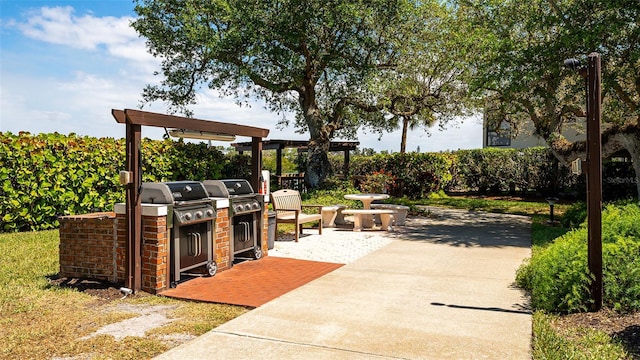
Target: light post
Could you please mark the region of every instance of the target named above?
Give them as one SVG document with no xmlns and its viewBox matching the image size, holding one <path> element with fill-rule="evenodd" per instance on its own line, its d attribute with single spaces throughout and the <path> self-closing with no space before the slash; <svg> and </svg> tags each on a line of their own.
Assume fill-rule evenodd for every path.
<svg viewBox="0 0 640 360">
<path fill-rule="evenodd" d="M 547 201 L 550 207 L 550 218 L 547 223 L 551 225 L 553 225 L 555 224 L 554 215 L 554 205 L 559 199 L 555 197 L 547 197 L 545 200 Z"/>
<path fill-rule="evenodd" d="M 593 302 L 592 311 L 599 311 L 602 306 L 603 280 L 602 267 L 602 226 L 601 222 L 602 202 L 602 171 L 601 148 L 601 62 L 600 55 L 594 52 L 588 55 L 588 65 L 583 67 L 577 59 L 568 59 L 564 61 L 565 67 L 578 71 L 586 80 L 587 133 L 587 159 L 582 164 L 582 169 L 586 170 L 587 184 L 588 246 L 588 266 L 593 277 L 591 285 L 591 295 Z"/>
</svg>

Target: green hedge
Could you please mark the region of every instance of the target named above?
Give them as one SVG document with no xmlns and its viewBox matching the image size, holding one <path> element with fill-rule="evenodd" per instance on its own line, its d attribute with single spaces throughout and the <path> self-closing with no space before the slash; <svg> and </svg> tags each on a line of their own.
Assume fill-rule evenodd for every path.
<svg viewBox="0 0 640 360">
<path fill-rule="evenodd" d="M 124 200 L 124 189 L 118 182 L 118 172 L 124 169 L 125 145 L 123 139 L 81 137 L 76 135 L 47 134 L 33 135 L 26 133 L 0 133 L 0 231 L 18 231 L 54 228 L 58 226 L 57 215 L 77 214 L 100 210 L 111 210 L 113 204 Z M 350 168 L 356 187 L 371 174 L 381 172 L 392 175 L 394 185 L 389 187 L 390 194 L 396 197 L 422 198 L 433 192 L 443 191 L 452 192 L 499 193 L 508 192 L 535 193 L 544 196 L 557 196 L 561 193 L 574 193 L 579 199 L 584 197 L 584 177 L 572 176 L 567 168 L 560 166 L 547 148 L 520 149 L 488 149 L 439 153 L 395 153 L 353 157 Z M 203 143 L 187 143 L 169 140 L 159 141 L 143 139 L 141 152 L 142 158 L 143 180 L 152 182 L 191 179 L 246 178 L 250 175 L 250 156 L 235 154 L 227 156 Z M 615 191 L 624 189 L 618 182 L 630 178 L 628 167 L 623 169 L 619 163 L 612 167 L 605 163 L 603 178 L 614 180 L 616 190 L 610 189 L 605 192 L 605 198 L 616 198 Z"/>
<path fill-rule="evenodd" d="M 441 190 L 449 192 L 472 192 L 484 194 L 511 193 L 536 193 L 547 196 L 567 192 L 580 193 L 579 177 L 572 175 L 566 167 L 559 166 L 557 161 L 547 148 L 514 149 L 504 149 L 488 148 L 483 149 L 438 153 L 411 153 L 355 157 L 351 166 L 351 173 L 356 180 L 356 184 L 369 174 L 380 171 L 393 173 L 397 184 L 394 196 L 404 195 L 416 199 Z"/>
<path fill-rule="evenodd" d="M 392 174 L 394 178 L 394 184 L 390 189 L 390 195 L 397 197 L 421 198 L 426 196 L 430 193 L 447 187 L 452 179 L 451 170 L 454 157 L 449 154 L 421 153 L 394 153 L 392 154 L 380 154 L 364 157 L 356 157 L 350 165 L 350 170 L 356 181 L 356 188 L 366 175 L 381 171 Z"/>
<path fill-rule="evenodd" d="M 587 259 L 587 226 L 586 221 L 578 228 L 560 237 L 547 247 L 535 253 L 531 259 L 520 267 L 517 274 L 517 282 L 519 286 L 531 292 L 531 302 L 534 309 L 552 312 L 569 313 L 587 311 L 591 302 L 589 293 L 591 277 L 588 270 Z M 603 306 L 622 312 L 634 312 L 640 310 L 640 237 L 640 206 L 632 204 L 621 206 L 609 205 L 604 209 L 602 219 L 603 293 Z"/>
<path fill-rule="evenodd" d="M 125 144 L 123 139 L 82 137 L 76 135 L 46 134 L 32 135 L 28 133 L 13 134 L 0 132 L 0 232 L 50 229 L 58 226 L 57 216 L 112 210 L 113 204 L 124 201 L 124 187 L 119 184 L 119 172 L 125 168 Z M 143 139 L 141 151 L 143 174 L 143 180 L 152 182 L 191 179 L 211 179 L 236 176 L 243 177 L 249 172 L 249 157 L 240 155 L 225 157 L 220 151 L 209 148 L 205 143 L 187 143 L 168 140 L 158 141 Z"/>
<path fill-rule="evenodd" d="M 556 195 L 563 192 L 575 192 L 579 178 L 571 174 L 568 168 L 559 165 L 557 160 L 547 148 L 538 147 L 523 149 L 501 149 L 491 148 L 472 150 L 463 150 L 456 152 L 456 167 L 453 171 L 455 175 L 452 189 L 484 193 L 500 193 L 504 192 L 535 193 L 543 195 Z"/>
</svg>

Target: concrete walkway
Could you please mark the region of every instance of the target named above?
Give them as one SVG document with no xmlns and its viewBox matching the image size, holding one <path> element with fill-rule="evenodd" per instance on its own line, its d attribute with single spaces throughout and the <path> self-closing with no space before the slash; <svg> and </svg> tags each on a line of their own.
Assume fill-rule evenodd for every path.
<svg viewBox="0 0 640 360">
<path fill-rule="evenodd" d="M 513 285 L 516 270 L 525 258 L 530 256 L 530 220 L 524 217 L 433 208 L 435 217 L 408 220 L 407 225 L 391 233 L 381 233 L 392 241 L 334 271 L 218 327 L 194 340 L 160 355 L 157 359 L 530 359 L 531 317 L 526 296 Z M 356 235 L 350 231 L 326 229 L 321 237 L 337 238 L 347 242 Z"/>
</svg>

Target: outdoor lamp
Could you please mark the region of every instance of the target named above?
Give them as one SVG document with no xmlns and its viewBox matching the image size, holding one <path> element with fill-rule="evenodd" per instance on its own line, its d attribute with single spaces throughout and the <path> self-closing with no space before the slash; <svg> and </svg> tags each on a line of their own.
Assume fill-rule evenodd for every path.
<svg viewBox="0 0 640 360">
<path fill-rule="evenodd" d="M 579 69 L 581 64 L 579 60 L 574 58 L 572 58 L 564 60 L 564 66 L 569 69 L 573 70 L 577 70 Z"/>
<path fill-rule="evenodd" d="M 554 205 L 559 199 L 555 197 L 547 197 L 545 200 L 547 201 L 550 207 L 550 218 L 548 222 L 546 223 L 550 224 L 554 224 Z"/>
<path fill-rule="evenodd" d="M 168 132 L 170 136 L 174 137 L 196 139 L 207 140 L 228 141 L 230 142 L 236 139 L 235 135 L 215 133 L 203 131 L 188 130 L 180 129 L 169 129 Z"/>
</svg>

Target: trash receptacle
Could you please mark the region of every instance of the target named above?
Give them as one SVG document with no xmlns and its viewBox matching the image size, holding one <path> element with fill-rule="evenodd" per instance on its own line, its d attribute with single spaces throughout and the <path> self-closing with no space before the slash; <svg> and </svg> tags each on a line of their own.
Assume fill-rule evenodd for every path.
<svg viewBox="0 0 640 360">
<path fill-rule="evenodd" d="M 274 211 L 269 211 L 268 214 L 268 249 L 273 249 L 274 247 L 274 243 L 276 235 L 276 212 Z"/>
</svg>

